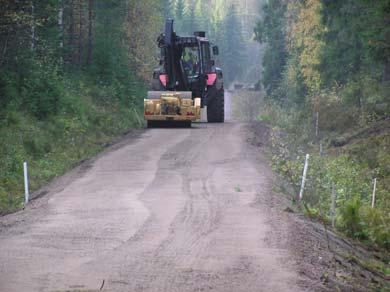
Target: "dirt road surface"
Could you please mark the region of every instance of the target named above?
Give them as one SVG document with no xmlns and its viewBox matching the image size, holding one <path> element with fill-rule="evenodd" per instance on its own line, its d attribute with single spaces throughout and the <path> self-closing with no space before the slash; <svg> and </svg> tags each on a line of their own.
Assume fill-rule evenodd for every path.
<svg viewBox="0 0 390 292">
<path fill-rule="evenodd" d="M 224 124 L 197 124 L 191 129 L 153 129 L 130 135 L 95 158 L 84 163 L 42 190 L 45 195 L 33 201 L 25 210 L 0 218 L 0 291 L 8 292 L 37 291 L 174 291 L 180 292 L 193 291 L 241 292 L 262 291 L 297 291 L 310 290 L 290 250 L 282 243 L 289 240 L 288 219 L 272 211 L 272 187 L 274 177 L 261 152 L 248 141 L 248 127 L 243 123 L 228 122 Z M 231 106 L 227 96 L 227 110 Z"/>
<path fill-rule="evenodd" d="M 272 231 L 266 205 L 257 202 L 269 192 L 272 185 L 272 174 L 269 168 L 245 140 L 246 127 L 242 124 L 229 122 L 225 124 L 199 124 L 190 129 L 152 129 L 109 150 L 93 161 L 78 168 L 57 184 L 51 194 L 35 201 L 24 211 L 1 218 L 3 229 L 0 233 L 0 291 L 69 291 L 99 290 L 104 280 L 103 291 L 235 291 L 300 291 L 295 265 L 287 250 L 276 248 L 269 243 Z"/>
</svg>

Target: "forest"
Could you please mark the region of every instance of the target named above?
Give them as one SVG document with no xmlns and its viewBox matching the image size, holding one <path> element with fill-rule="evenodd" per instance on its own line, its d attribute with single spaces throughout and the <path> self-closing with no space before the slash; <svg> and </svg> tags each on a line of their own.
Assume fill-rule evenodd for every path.
<svg viewBox="0 0 390 292">
<path fill-rule="evenodd" d="M 31 189 L 35 190 L 55 177 L 62 174 L 82 160 L 94 155 L 115 137 L 132 127 L 140 126 L 142 122 L 138 113 L 146 86 L 145 81 L 148 77 L 148 67 L 153 66 L 155 36 L 159 33 L 162 4 L 157 1 L 143 1 L 142 5 L 134 1 L 84 1 L 80 0 L 48 1 L 14 1 L 2 0 L 0 15 L 0 137 L 0 212 L 4 213 L 21 208 L 23 188 L 20 182 L 22 173 L 21 164 L 26 160 L 29 164 Z M 143 27 L 133 24 L 142 21 Z"/>
<path fill-rule="evenodd" d="M 158 64 L 157 36 L 162 32 L 165 18 L 174 18 L 177 34 L 190 34 L 197 30 L 207 30 L 209 37 L 222 48 L 218 63 L 225 68 L 225 82 L 229 83 L 239 75 L 244 75 L 246 43 L 252 42 L 252 32 L 255 19 L 243 18 L 250 28 L 245 30 L 238 12 L 243 9 L 241 1 L 221 1 L 147 0 L 142 2 L 133 0 L 69 0 L 19 1 L 1 0 L 0 23 L 0 207 L 0 213 L 6 213 L 21 208 L 23 200 L 22 169 L 24 160 L 29 163 L 32 191 L 36 189 L 73 167 L 80 161 L 92 156 L 119 135 L 131 128 L 143 126 L 142 109 L 143 99 L 148 89 L 153 70 Z"/>
<path fill-rule="evenodd" d="M 142 104 L 154 69 L 158 64 L 157 36 L 162 32 L 165 17 L 175 18 L 176 32 L 182 36 L 202 29 L 221 50 L 216 63 L 224 69 L 225 88 L 230 88 L 234 82 L 255 83 L 259 98 L 264 97 L 265 103 L 258 107 L 258 118 L 275 126 L 273 160 L 274 168 L 296 185 L 301 175 L 304 153 L 312 154 L 308 186 L 307 213 L 329 221 L 337 213 L 335 225 L 339 230 L 352 237 L 383 247 L 389 247 L 390 175 L 389 127 L 390 87 L 390 0 L 346 0 L 270 0 L 266 1 L 208 0 L 30 0 L 22 1 L 0 0 L 0 177 L 0 213 L 5 214 L 23 207 L 23 161 L 30 164 L 31 188 L 35 190 L 98 152 L 130 128 L 143 127 Z M 377 182 L 377 208 L 370 208 L 373 179 Z M 331 210 L 329 192 L 337 192 L 337 209 Z"/>
<path fill-rule="evenodd" d="M 273 156 L 274 168 L 290 180 L 298 190 L 306 152 L 311 155 L 305 208 L 308 214 L 333 224 L 339 231 L 370 244 L 389 247 L 390 241 L 390 162 L 390 137 L 389 133 L 390 99 L 390 0 L 375 1 L 359 0 L 338 1 L 318 0 L 294 1 L 270 0 L 262 6 L 262 15 L 255 28 L 255 39 L 263 45 L 264 53 L 262 75 L 258 84 L 264 91 L 266 105 L 261 109 L 260 119 L 270 122 L 281 130 L 274 133 L 274 151 Z M 332 208 L 332 196 L 336 200 Z M 375 202 L 371 199 L 376 192 Z M 287 139 L 283 132 L 289 134 Z"/>
</svg>

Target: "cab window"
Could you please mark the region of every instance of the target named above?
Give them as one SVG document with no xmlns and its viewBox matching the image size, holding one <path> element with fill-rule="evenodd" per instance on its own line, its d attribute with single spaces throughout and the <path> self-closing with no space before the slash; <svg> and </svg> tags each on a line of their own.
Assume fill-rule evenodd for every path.
<svg viewBox="0 0 390 292">
<path fill-rule="evenodd" d="M 187 46 L 183 48 L 183 51 L 181 61 L 183 68 L 185 72 L 188 77 L 191 77 L 199 75 L 200 64 L 199 63 L 199 54 L 198 47 L 196 46 Z"/>
<path fill-rule="evenodd" d="M 202 43 L 201 46 L 203 58 L 203 67 L 205 71 L 206 72 L 210 72 L 212 67 L 211 60 L 210 47 L 209 43 Z"/>
</svg>

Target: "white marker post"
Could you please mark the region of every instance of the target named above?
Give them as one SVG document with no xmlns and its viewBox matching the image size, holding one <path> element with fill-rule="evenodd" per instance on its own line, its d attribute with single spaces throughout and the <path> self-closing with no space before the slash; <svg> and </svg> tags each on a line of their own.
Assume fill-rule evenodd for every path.
<svg viewBox="0 0 390 292">
<path fill-rule="evenodd" d="M 301 187 L 299 195 L 299 201 L 301 201 L 303 197 L 303 194 L 306 180 L 308 165 L 308 163 L 310 155 L 308 154 L 306 154 L 305 164 L 304 167 L 302 180 Z"/>
<path fill-rule="evenodd" d="M 372 208 L 376 207 L 375 206 L 376 192 L 377 178 L 375 178 L 374 181 L 373 191 L 372 198 Z"/>
<path fill-rule="evenodd" d="M 26 206 L 29 201 L 29 186 L 28 173 L 27 162 L 25 162 L 23 163 L 24 173 L 24 179 L 25 195 L 25 204 Z"/>
<path fill-rule="evenodd" d="M 332 227 L 335 228 L 335 223 L 336 207 L 336 191 L 335 186 L 336 185 L 332 184 L 332 190 L 331 205 L 331 209 L 332 223 Z"/>
</svg>

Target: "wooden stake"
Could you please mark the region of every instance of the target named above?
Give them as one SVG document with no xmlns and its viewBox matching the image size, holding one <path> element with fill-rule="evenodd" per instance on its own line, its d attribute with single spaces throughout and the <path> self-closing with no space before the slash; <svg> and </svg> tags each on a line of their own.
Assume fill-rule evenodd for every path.
<svg viewBox="0 0 390 292">
<path fill-rule="evenodd" d="M 332 228 L 335 228 L 335 224 L 336 202 L 336 193 L 335 186 L 332 182 L 332 191 L 331 208 L 332 224 Z"/>
<path fill-rule="evenodd" d="M 304 167 L 302 180 L 301 187 L 299 195 L 299 201 L 301 201 L 303 197 L 303 194 L 305 186 L 306 179 L 308 166 L 308 163 L 310 155 L 308 154 L 306 154 L 305 164 Z"/>
<path fill-rule="evenodd" d="M 26 206 L 29 201 L 29 188 L 28 171 L 27 162 L 25 162 L 23 163 L 24 175 L 24 179 L 25 195 L 25 204 Z"/>
<path fill-rule="evenodd" d="M 377 178 L 374 178 L 374 183 L 372 197 L 372 208 L 376 207 L 375 206 L 376 192 Z"/>
</svg>

